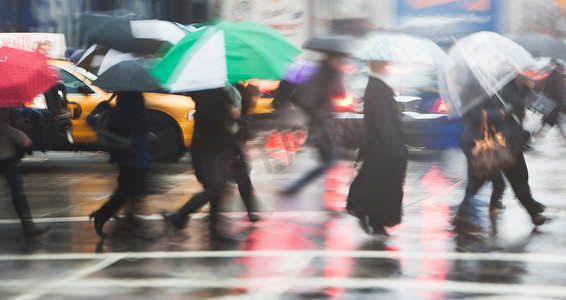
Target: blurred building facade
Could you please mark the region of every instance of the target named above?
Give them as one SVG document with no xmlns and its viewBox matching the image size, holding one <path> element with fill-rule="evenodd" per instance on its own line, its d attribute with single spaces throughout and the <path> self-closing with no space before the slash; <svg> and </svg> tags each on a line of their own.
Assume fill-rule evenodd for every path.
<svg viewBox="0 0 566 300">
<path fill-rule="evenodd" d="M 449 45 L 453 39 L 478 31 L 486 30 L 509 34 L 531 31 L 550 33 L 562 39 L 566 39 L 566 0 L 361 0 L 0 0 L 0 32 L 48 32 L 65 33 L 68 47 L 77 48 L 83 47 L 79 30 L 81 14 L 87 12 L 101 12 L 119 9 L 134 13 L 137 18 L 144 19 L 153 18 L 178 22 L 183 24 L 202 23 L 218 18 L 234 21 L 253 21 L 268 25 L 279 31 L 298 47 L 309 36 L 317 34 L 348 34 L 362 36 L 375 30 L 394 30 L 427 37 L 441 44 Z"/>
</svg>

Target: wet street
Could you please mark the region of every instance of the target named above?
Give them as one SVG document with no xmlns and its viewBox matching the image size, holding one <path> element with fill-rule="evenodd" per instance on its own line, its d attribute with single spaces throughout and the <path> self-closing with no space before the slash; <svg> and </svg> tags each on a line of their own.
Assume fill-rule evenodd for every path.
<svg viewBox="0 0 566 300">
<path fill-rule="evenodd" d="M 441 151 L 411 151 L 405 186 L 403 223 L 389 230 L 390 237 L 384 240 L 365 235 L 355 219 L 342 210 L 354 169 L 354 160 L 346 156 L 328 176 L 317 181 L 295 197 L 282 197 L 275 194 L 280 188 L 317 163 L 313 149 L 304 146 L 296 152 L 264 146 L 260 137 L 250 145 L 253 169 L 251 175 L 261 206 L 262 221 L 249 224 L 236 189 L 224 208 L 224 217 L 234 241 L 211 241 L 208 236 L 206 210 L 193 215 L 186 230 L 176 231 L 166 227 L 160 215 L 161 210 L 175 210 L 201 188 L 194 176 L 188 157 L 174 164 L 156 164 L 144 187 L 145 198 L 138 209 L 140 220 L 135 226 L 122 225 L 112 220 L 105 226 L 107 239 L 101 242 L 87 216 L 105 201 L 116 186 L 117 168 L 109 164 L 105 153 L 86 152 L 80 153 L 64 152 L 38 153 L 24 159 L 22 166 L 26 190 L 35 220 L 53 227 L 48 234 L 31 241 L 25 240 L 11 203 L 5 180 L 0 181 L 0 299 L 294 299 L 566 299 L 566 145 L 555 129 L 544 139 L 535 141 L 535 150 L 526 154 L 534 198 L 546 205 L 552 221 L 536 229 L 508 186 L 503 199 L 505 209 L 495 216 L 488 215 L 489 186 L 485 186 L 475 199 L 484 205 L 482 219 L 483 233 L 472 236 L 458 236 L 452 232 L 450 220 L 463 196 L 465 185 L 465 162 L 459 150 Z"/>
</svg>

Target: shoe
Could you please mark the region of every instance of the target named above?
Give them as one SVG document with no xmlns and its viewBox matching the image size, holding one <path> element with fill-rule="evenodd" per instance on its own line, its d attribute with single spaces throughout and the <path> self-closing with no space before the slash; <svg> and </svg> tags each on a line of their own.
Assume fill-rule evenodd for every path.
<svg viewBox="0 0 566 300">
<path fill-rule="evenodd" d="M 165 223 L 168 225 L 172 225 L 175 229 L 179 230 L 185 228 L 187 223 L 190 218 L 190 216 L 183 216 L 185 217 L 180 216 L 175 213 L 169 213 L 165 211 L 164 210 L 161 214 L 164 219 Z"/>
<path fill-rule="evenodd" d="M 502 204 L 501 200 L 499 200 L 493 203 L 490 203 L 489 208 L 489 213 L 491 214 L 495 214 L 501 210 L 502 210 L 506 207 Z"/>
<path fill-rule="evenodd" d="M 89 217 L 89 220 L 93 220 L 94 218 L 94 228 L 97 234 L 102 238 L 104 238 L 104 236 L 103 227 L 106 221 L 107 220 L 103 220 L 98 211 L 94 211 Z"/>
<path fill-rule="evenodd" d="M 28 238 L 35 238 L 40 236 L 48 232 L 51 228 L 50 226 L 46 225 L 37 225 L 33 223 L 24 227 L 24 235 Z"/>
<path fill-rule="evenodd" d="M 545 216 L 540 213 L 538 213 L 531 216 L 532 221 L 535 226 L 539 226 L 542 225 L 547 222 L 551 219 Z"/>
<path fill-rule="evenodd" d="M 258 214 L 251 212 L 248 213 L 248 218 L 250 222 L 256 222 L 261 220 L 261 218 Z"/>
<path fill-rule="evenodd" d="M 278 195 L 286 197 L 290 197 L 295 195 L 299 192 L 297 190 L 289 189 L 283 189 L 278 192 Z"/>
</svg>

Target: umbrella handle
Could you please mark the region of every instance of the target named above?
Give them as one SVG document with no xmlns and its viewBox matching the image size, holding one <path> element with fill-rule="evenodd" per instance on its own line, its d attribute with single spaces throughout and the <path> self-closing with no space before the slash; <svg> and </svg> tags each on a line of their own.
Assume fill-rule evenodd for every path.
<svg viewBox="0 0 566 300">
<path fill-rule="evenodd" d="M 518 117 L 514 111 L 510 114 L 514 121 L 515 120 L 518 124 L 522 124 L 521 123 Z M 495 92 L 495 94 L 499 100 L 504 106 L 506 103 L 499 94 L 499 92 Z"/>
</svg>

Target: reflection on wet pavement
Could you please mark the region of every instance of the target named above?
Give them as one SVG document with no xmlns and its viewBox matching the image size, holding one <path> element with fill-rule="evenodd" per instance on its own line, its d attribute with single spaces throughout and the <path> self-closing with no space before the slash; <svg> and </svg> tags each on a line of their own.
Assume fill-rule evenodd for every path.
<svg viewBox="0 0 566 300">
<path fill-rule="evenodd" d="M 110 221 L 105 228 L 108 237 L 101 242 L 86 216 L 105 201 L 115 187 L 116 169 L 108 164 L 106 155 L 97 153 L 51 153 L 26 158 L 22 164 L 27 194 L 37 221 L 52 225 L 51 232 L 37 240 L 25 241 L 2 180 L 0 181 L 0 299 L 210 299 L 536 299 L 563 299 L 566 294 L 566 254 L 564 186 L 566 149 L 550 136 L 538 146 L 539 152 L 527 154 L 533 194 L 547 206 L 552 222 L 534 230 L 528 216 L 508 189 L 504 197 L 505 209 L 491 216 L 488 211 L 489 185 L 481 190 L 476 199 L 482 211 L 479 217 L 484 231 L 472 234 L 457 234 L 452 231 L 451 218 L 462 197 L 465 184 L 461 158 L 456 151 L 412 153 L 405 185 L 404 216 L 401 224 L 388 230 L 390 238 L 382 239 L 367 236 L 352 217 L 342 211 L 348 186 L 355 173 L 353 160 L 345 159 L 323 179 L 295 197 L 282 198 L 275 195 L 276 190 L 315 163 L 308 147 L 294 152 L 285 166 L 278 165 L 278 160 L 256 148 L 249 150 L 253 160 L 252 178 L 260 200 L 263 220 L 249 224 L 237 192 L 229 198 L 224 208 L 225 229 L 234 239 L 229 241 L 210 239 L 206 209 L 192 217 L 187 228 L 179 231 L 167 227 L 160 216 L 162 209 L 175 209 L 200 189 L 186 158 L 175 164 L 156 164 L 144 188 L 145 197 L 138 211 L 138 218 L 127 222 Z M 548 169 L 557 181 L 549 181 Z"/>
</svg>

